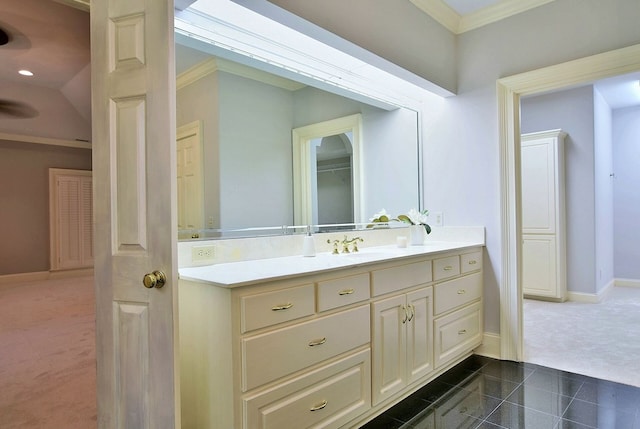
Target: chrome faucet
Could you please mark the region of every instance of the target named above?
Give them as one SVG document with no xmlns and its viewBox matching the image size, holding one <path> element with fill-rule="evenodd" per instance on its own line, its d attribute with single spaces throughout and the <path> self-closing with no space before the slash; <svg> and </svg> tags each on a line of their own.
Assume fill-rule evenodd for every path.
<svg viewBox="0 0 640 429">
<path fill-rule="evenodd" d="M 329 238 L 326 243 L 333 244 L 333 254 L 340 254 L 338 248 L 340 244 L 342 248 L 342 253 L 346 253 L 357 252 L 359 251 L 357 243 L 365 241 L 360 237 L 355 237 L 349 240 L 346 235 L 345 235 L 343 240 L 335 240 L 331 241 Z M 348 248 L 351 244 L 351 250 Z"/>
</svg>

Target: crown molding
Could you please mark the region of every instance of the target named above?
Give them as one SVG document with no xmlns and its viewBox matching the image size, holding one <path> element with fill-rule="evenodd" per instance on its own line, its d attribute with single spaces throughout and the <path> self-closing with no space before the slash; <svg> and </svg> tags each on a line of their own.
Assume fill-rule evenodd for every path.
<svg viewBox="0 0 640 429">
<path fill-rule="evenodd" d="M 72 148 L 81 149 L 87 149 L 91 150 L 92 148 L 91 142 L 80 140 L 70 140 L 44 137 L 0 132 L 0 140 L 30 143 Z"/>
<path fill-rule="evenodd" d="M 53 0 L 56 2 L 62 4 L 81 10 L 85 12 L 89 12 L 90 10 L 90 0 Z"/>
<path fill-rule="evenodd" d="M 452 9 L 442 0 L 410 0 L 414 5 L 429 15 L 454 34 L 460 34 L 489 24 L 546 4 L 556 0 L 503 0 L 493 5 L 478 10 L 478 11 L 462 16 Z"/>
<path fill-rule="evenodd" d="M 177 78 L 177 89 L 180 89 L 208 75 L 217 71 L 222 71 L 277 87 L 292 91 L 300 89 L 306 86 L 306 85 L 284 78 L 270 74 L 254 68 L 219 58 L 211 58 L 195 65 L 179 75 Z"/>
<path fill-rule="evenodd" d="M 430 16 L 454 34 L 459 34 L 459 28 L 461 16 L 451 8 L 442 0 L 410 0 L 414 5 Z"/>
<path fill-rule="evenodd" d="M 486 7 L 470 14 L 462 16 L 459 23 L 458 34 L 460 34 L 501 20 L 551 2 L 556 0 L 504 0 L 491 6 Z"/>
</svg>

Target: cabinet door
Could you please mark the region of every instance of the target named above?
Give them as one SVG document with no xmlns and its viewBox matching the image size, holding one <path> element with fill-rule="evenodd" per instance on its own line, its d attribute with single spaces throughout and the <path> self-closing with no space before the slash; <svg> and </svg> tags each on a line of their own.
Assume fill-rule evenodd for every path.
<svg viewBox="0 0 640 429">
<path fill-rule="evenodd" d="M 431 286 L 407 294 L 407 303 L 409 318 L 406 324 L 407 336 L 407 370 L 408 384 L 426 375 L 433 370 L 433 326 L 432 303 L 433 295 Z"/>
<path fill-rule="evenodd" d="M 372 378 L 373 386 L 373 403 L 376 404 L 401 390 L 406 384 L 406 330 L 407 314 L 405 310 L 406 306 L 406 295 L 403 294 L 372 303 L 373 330 L 372 334 L 373 368 Z"/>
<path fill-rule="evenodd" d="M 523 233 L 543 233 L 550 234 L 555 233 L 556 217 L 557 208 L 555 203 L 556 175 L 556 168 L 554 150 L 554 138 L 544 138 L 531 141 L 523 141 L 521 149 L 522 222 Z"/>
<path fill-rule="evenodd" d="M 556 240 L 555 235 L 538 234 L 534 235 L 523 235 L 522 256 L 523 266 L 522 281 L 524 294 L 532 296 L 553 297 L 560 297 L 557 286 L 556 275 Z"/>
</svg>

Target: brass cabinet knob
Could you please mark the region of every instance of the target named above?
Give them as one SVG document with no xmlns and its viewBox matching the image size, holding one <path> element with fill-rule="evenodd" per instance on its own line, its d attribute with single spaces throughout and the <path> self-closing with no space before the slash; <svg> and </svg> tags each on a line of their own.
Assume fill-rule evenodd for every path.
<svg viewBox="0 0 640 429">
<path fill-rule="evenodd" d="M 155 271 L 152 273 L 148 273 L 144 275 L 143 281 L 143 285 L 147 288 L 161 288 L 165 285 L 166 281 L 166 275 L 161 271 Z"/>
</svg>

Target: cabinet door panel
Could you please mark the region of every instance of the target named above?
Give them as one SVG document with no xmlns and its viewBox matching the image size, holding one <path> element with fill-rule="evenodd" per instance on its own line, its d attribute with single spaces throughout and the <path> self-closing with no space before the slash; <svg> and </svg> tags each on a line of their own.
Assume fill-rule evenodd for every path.
<svg viewBox="0 0 640 429">
<path fill-rule="evenodd" d="M 555 172 L 556 168 L 553 150 L 553 139 L 548 138 L 527 142 L 523 142 L 521 150 L 522 221 L 522 228 L 525 233 L 555 233 L 556 214 L 555 197 L 555 187 L 556 181 Z"/>
<path fill-rule="evenodd" d="M 432 303 L 433 297 L 432 288 L 428 287 L 407 294 L 407 303 L 411 315 L 411 319 L 407 324 L 407 359 L 408 381 L 410 383 L 426 375 L 433 370 L 433 326 Z"/>
<path fill-rule="evenodd" d="M 525 295 L 549 297 L 557 297 L 556 266 L 556 242 L 555 235 L 548 235 L 540 234 L 538 235 L 523 235 L 522 257 L 523 265 L 523 272 L 522 276 L 523 291 Z"/>
<path fill-rule="evenodd" d="M 372 328 L 373 372 L 373 399 L 374 405 L 401 390 L 406 384 L 405 374 L 406 350 L 406 317 L 405 309 L 406 299 L 405 294 L 378 301 L 372 304 L 373 323 Z"/>
</svg>

